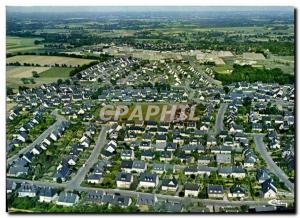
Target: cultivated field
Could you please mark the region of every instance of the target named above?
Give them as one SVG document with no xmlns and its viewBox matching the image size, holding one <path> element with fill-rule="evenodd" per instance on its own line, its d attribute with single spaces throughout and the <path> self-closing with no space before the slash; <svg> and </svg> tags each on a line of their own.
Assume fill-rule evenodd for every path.
<svg viewBox="0 0 300 218">
<path fill-rule="evenodd" d="M 26 52 L 34 50 L 42 49 L 43 47 L 43 45 L 35 45 L 34 42 L 36 40 L 42 40 L 43 38 L 20 37 L 16 37 L 8 36 L 6 39 L 6 51 L 7 53 L 22 52 Z"/>
<path fill-rule="evenodd" d="M 6 71 L 6 77 L 9 78 L 15 78 L 32 77 L 32 71 L 37 71 L 35 72 L 40 73 L 49 69 L 51 68 L 49 67 L 39 67 L 15 66 L 7 66 Z"/>
<path fill-rule="evenodd" d="M 14 89 L 18 89 L 19 86 L 36 87 L 42 84 L 50 83 L 58 80 L 59 79 L 65 79 L 69 77 L 69 75 L 70 71 L 75 68 L 51 67 L 53 68 L 47 67 L 37 67 L 17 66 L 7 66 L 6 71 L 6 83 L 7 87 L 10 87 Z M 41 77 L 35 78 L 32 77 L 32 71 L 36 71 L 39 75 Z M 25 84 L 24 82 L 24 78 L 27 79 Z"/>
<path fill-rule="evenodd" d="M 65 65 L 70 66 L 75 67 L 75 66 L 87 64 L 95 60 L 87 59 L 73 58 L 69 57 L 51 56 L 31 55 L 17 55 L 19 56 L 14 56 L 6 59 L 6 62 L 9 63 L 13 63 L 18 62 L 22 64 L 26 63 L 37 64 L 44 66 L 46 65 L 53 66 L 56 64 L 62 65 L 63 64 L 67 64 Z"/>
</svg>

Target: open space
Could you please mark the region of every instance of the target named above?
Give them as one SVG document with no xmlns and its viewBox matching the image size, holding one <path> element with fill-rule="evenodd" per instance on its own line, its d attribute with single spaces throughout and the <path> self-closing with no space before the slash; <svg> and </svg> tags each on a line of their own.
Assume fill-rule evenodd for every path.
<svg viewBox="0 0 300 218">
<path fill-rule="evenodd" d="M 79 66 L 90 63 L 91 62 L 95 60 L 87 59 L 74 58 L 68 57 L 54 56 L 50 56 L 30 55 L 17 55 L 19 56 L 14 56 L 6 59 L 7 64 L 8 63 L 14 63 L 18 62 L 21 64 L 27 63 L 32 64 L 43 66 L 47 65 L 49 66 L 53 66 L 56 64 L 61 65 L 65 65 L 69 67 Z"/>
</svg>

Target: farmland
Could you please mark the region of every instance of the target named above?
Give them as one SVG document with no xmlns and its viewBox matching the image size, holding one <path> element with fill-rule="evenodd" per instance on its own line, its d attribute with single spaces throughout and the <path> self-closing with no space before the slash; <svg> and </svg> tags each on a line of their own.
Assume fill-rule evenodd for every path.
<svg viewBox="0 0 300 218">
<path fill-rule="evenodd" d="M 44 46 L 40 44 L 38 45 L 35 44 L 34 41 L 39 40 L 37 41 L 44 39 L 39 37 L 40 38 L 28 37 L 29 38 L 21 37 L 16 37 L 8 36 L 7 38 L 6 45 L 7 53 L 26 52 L 28 52 L 34 50 L 42 49 Z"/>
<path fill-rule="evenodd" d="M 40 73 L 49 69 L 51 68 L 49 67 L 39 67 L 15 66 L 7 66 L 7 68 L 6 75 L 8 79 L 11 78 L 16 78 L 31 77 L 32 75 L 32 71 L 37 71 L 35 72 Z"/>
<path fill-rule="evenodd" d="M 7 64 L 19 62 L 21 64 L 27 63 L 36 65 L 45 66 L 64 65 L 71 67 L 79 66 L 90 63 L 91 62 L 95 60 L 87 59 L 73 58 L 69 57 L 53 56 L 32 55 L 31 55 L 18 55 L 6 59 Z"/>
<path fill-rule="evenodd" d="M 74 68 L 55 67 L 49 68 L 51 67 L 41 67 L 21 66 L 7 66 L 6 73 L 6 83 L 7 87 L 12 87 L 10 88 L 17 89 L 19 86 L 36 87 L 44 83 L 50 83 L 58 80 L 59 79 L 64 79 L 69 77 L 69 72 Z M 37 72 L 40 76 L 38 78 L 34 78 L 32 77 L 32 73 L 33 71 Z M 26 79 L 28 80 L 23 80 Z"/>
</svg>

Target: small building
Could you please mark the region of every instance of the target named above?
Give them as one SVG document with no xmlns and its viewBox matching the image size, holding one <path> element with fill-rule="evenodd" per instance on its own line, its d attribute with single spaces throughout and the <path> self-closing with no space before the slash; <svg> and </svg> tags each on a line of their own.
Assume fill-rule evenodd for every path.
<svg viewBox="0 0 300 218">
<path fill-rule="evenodd" d="M 222 185 L 213 185 L 209 184 L 207 188 L 207 193 L 209 198 L 223 198 L 224 196 L 224 190 Z"/>
<path fill-rule="evenodd" d="M 66 192 L 64 191 L 60 193 L 56 204 L 58 205 L 67 206 L 74 206 L 77 202 L 78 204 L 79 198 L 80 197 L 76 194 L 71 192 Z"/>
<path fill-rule="evenodd" d="M 120 172 L 117 176 L 116 179 L 117 187 L 120 188 L 125 188 L 129 189 L 133 181 L 133 176 L 129 173 L 124 172 Z"/>
<path fill-rule="evenodd" d="M 175 178 L 174 176 L 172 179 L 163 179 L 162 181 L 162 185 L 161 187 L 163 191 L 176 191 L 178 187 L 178 183 L 176 179 Z"/>
<path fill-rule="evenodd" d="M 151 188 L 151 187 L 153 188 L 157 186 L 159 181 L 158 176 L 154 173 L 142 173 L 140 174 L 139 187 L 147 188 Z"/>
<path fill-rule="evenodd" d="M 45 187 L 41 187 L 39 193 L 39 202 L 44 202 L 48 203 L 56 201 L 58 197 L 57 191 L 53 188 L 52 187 L 44 186 Z"/>
<path fill-rule="evenodd" d="M 199 193 L 200 186 L 196 184 L 188 183 L 184 185 L 184 196 L 187 197 L 194 196 L 192 197 L 197 197 Z"/>
</svg>

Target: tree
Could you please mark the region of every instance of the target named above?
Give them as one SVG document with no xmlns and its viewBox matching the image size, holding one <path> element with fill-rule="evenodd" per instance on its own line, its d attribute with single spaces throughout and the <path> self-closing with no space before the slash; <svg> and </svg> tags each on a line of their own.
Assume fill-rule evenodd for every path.
<svg viewBox="0 0 300 218">
<path fill-rule="evenodd" d="M 182 191 L 179 192 L 179 197 L 184 197 L 184 192 Z"/>
<path fill-rule="evenodd" d="M 223 89 L 226 95 L 227 94 L 228 94 L 230 90 L 229 87 L 225 86 L 224 85 Z"/>
<path fill-rule="evenodd" d="M 40 77 L 38 73 L 36 72 L 38 71 L 32 71 L 32 76 L 36 78 Z"/>
<path fill-rule="evenodd" d="M 63 80 L 62 79 L 58 79 L 57 82 L 58 84 L 62 84 L 63 82 Z"/>
<path fill-rule="evenodd" d="M 56 183 L 62 183 L 62 180 L 59 176 L 56 181 L 58 182 Z"/>
<path fill-rule="evenodd" d="M 6 94 L 9 95 L 13 95 L 14 94 L 13 89 L 14 88 L 8 87 L 6 89 Z"/>
</svg>

